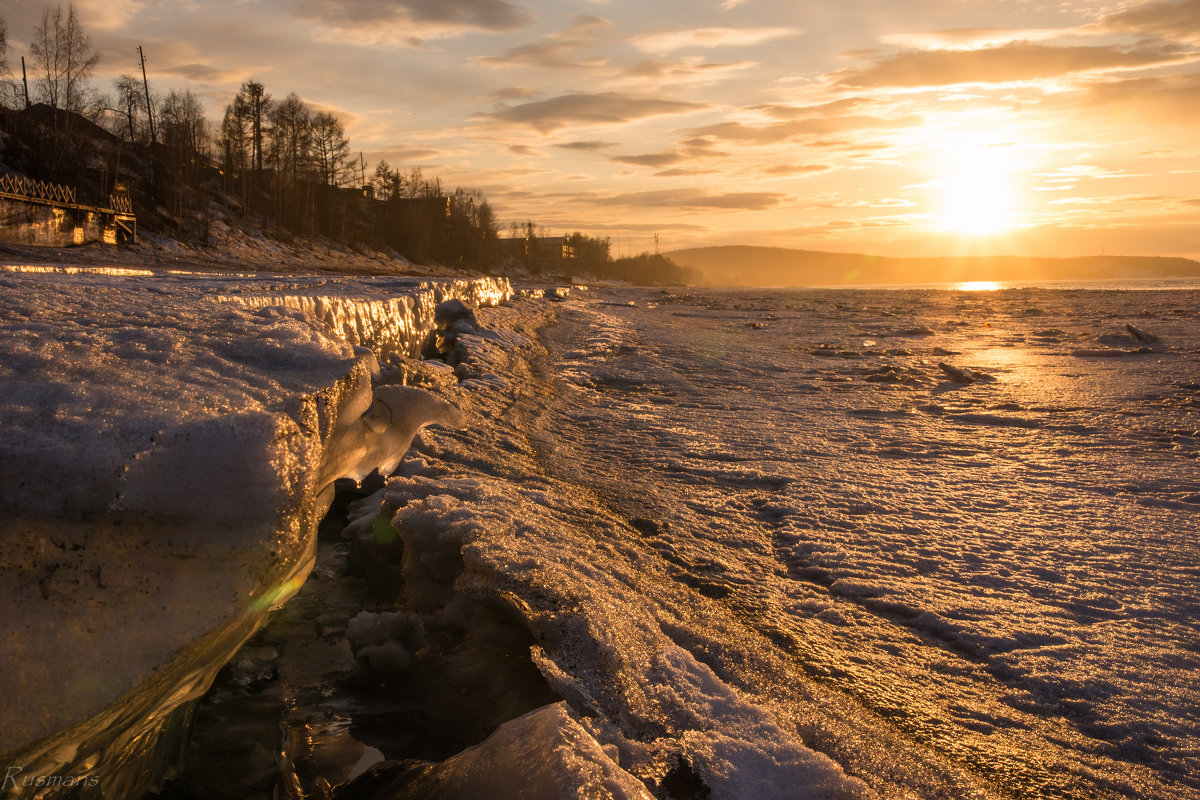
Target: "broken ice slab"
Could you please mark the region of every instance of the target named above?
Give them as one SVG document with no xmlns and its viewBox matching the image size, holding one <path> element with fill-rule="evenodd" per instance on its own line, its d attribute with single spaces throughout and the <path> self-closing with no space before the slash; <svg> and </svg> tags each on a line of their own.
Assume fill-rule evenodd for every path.
<svg viewBox="0 0 1200 800">
<path fill-rule="evenodd" d="M 7 656 L 0 664 L 0 692 L 7 712 L 0 736 L 0 757 L 32 776 L 96 776 L 101 797 L 136 796 L 152 785 L 176 755 L 192 701 L 205 691 L 217 669 L 277 606 L 297 590 L 311 567 L 315 534 L 333 478 L 395 463 L 412 432 L 393 430 L 395 422 L 455 421 L 447 404 L 433 398 L 418 420 L 397 412 L 398 396 L 377 403 L 371 380 L 375 356 L 353 346 L 384 343 L 400 352 L 416 352 L 429 332 L 420 313 L 388 318 L 389 308 L 424 309 L 455 295 L 473 303 L 510 296 L 506 281 L 449 282 L 437 285 L 388 279 L 219 276 L 118 276 L 0 273 L 0 526 L 0 600 L 7 612 L 0 621 Z M 313 317 L 315 307 L 341 310 Z"/>
</svg>

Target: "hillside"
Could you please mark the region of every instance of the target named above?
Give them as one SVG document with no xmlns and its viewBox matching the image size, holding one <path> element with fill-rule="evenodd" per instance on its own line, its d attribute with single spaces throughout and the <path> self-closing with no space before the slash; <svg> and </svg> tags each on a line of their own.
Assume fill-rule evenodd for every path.
<svg viewBox="0 0 1200 800">
<path fill-rule="evenodd" d="M 53 263 L 86 259 L 89 263 L 222 268 L 325 269 L 336 271 L 401 273 L 492 272 L 504 265 L 497 224 L 486 200 L 476 190 L 446 190 L 437 179 L 412 179 L 403 193 L 377 199 L 372 187 L 321 178 L 309 154 L 289 171 L 278 161 L 237 172 L 225 163 L 224 148 L 205 137 L 183 141 L 164 125 L 157 140 L 130 142 L 81 115 L 39 104 L 22 109 L 0 109 L 0 172 L 21 180 L 51 184 L 53 192 L 88 207 L 110 208 L 115 193 L 127 198 L 136 217 L 138 243 L 114 249 L 102 245 L 56 248 L 25 234 L 39 221 L 25 217 L 19 202 L 0 222 L 0 259 Z"/>
<path fill-rule="evenodd" d="M 769 286 L 821 286 L 913 284 L 982 281 L 1125 279 L 1150 278 L 1200 278 L 1200 262 L 1183 258 L 1131 256 L 1096 256 L 1073 258 L 1044 258 L 1005 256 L 983 257 L 904 258 L 752 246 L 721 246 L 675 250 L 666 254 L 677 263 L 700 270 L 708 281 L 720 285 Z"/>
</svg>

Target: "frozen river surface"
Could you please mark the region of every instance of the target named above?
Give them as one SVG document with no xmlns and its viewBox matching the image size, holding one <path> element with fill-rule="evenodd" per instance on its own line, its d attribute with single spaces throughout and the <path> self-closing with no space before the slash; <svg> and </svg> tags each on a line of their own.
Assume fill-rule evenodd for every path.
<svg viewBox="0 0 1200 800">
<path fill-rule="evenodd" d="M 380 493 L 350 506 L 348 527 L 325 541 L 316 571 L 265 641 L 280 650 L 278 691 L 290 698 L 286 755 L 296 765 L 335 750 L 391 761 L 370 781 L 392 780 L 392 790 L 346 797 L 583 797 L 740 800 L 951 798 L 1200 799 L 1200 640 L 1196 516 L 1200 503 L 1200 291 L 947 290 L 741 292 L 616 290 L 576 293 L 560 304 L 531 299 L 479 312 L 480 322 L 505 336 L 461 339 L 456 383 L 441 369 L 425 375 L 465 415 L 466 428 L 425 434 Z M 358 537 L 393 591 L 365 617 L 360 595 L 341 612 L 329 600 L 347 586 L 336 552 Z M 351 678 L 367 665 L 382 683 L 333 678 L 314 653 L 326 653 Z M 315 632 L 293 644 L 272 644 L 307 626 Z M 516 716 L 479 748 L 459 751 Z M 465 721 L 461 738 L 447 735 L 452 720 Z"/>
<path fill-rule="evenodd" d="M 547 472 L 592 494 L 588 503 L 628 522 L 636 536 L 574 557 L 631 571 L 626 625 L 654 628 L 770 722 L 887 797 L 1200 798 L 1200 564 L 1195 525 L 1200 504 L 1200 292 L 1027 291 L 602 292 L 565 304 L 558 324 L 545 332 L 555 393 L 539 409 L 530 440 Z M 632 656 L 595 653 L 586 668 L 561 645 L 562 695 L 603 708 L 609 692 L 636 708 L 629 691 L 600 685 L 659 681 L 684 667 L 659 653 L 639 676 Z M 785 757 L 681 738 L 685 754 L 716 796 L 794 796 L 795 787 L 768 780 L 754 790 L 730 776 Z M 710 728 L 721 730 L 723 713 L 694 682 L 675 699 Z M 585 513 L 563 509 L 563 546 L 590 524 Z M 854 782 L 830 780 L 825 791 L 855 795 Z M 624 720 L 616 724 L 631 738 L 638 726 Z"/>
</svg>

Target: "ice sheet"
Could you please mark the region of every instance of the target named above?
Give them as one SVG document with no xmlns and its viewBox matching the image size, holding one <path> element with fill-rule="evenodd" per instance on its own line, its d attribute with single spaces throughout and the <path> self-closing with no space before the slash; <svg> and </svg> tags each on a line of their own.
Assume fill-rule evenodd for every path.
<svg viewBox="0 0 1200 800">
<path fill-rule="evenodd" d="M 814 796 L 961 797 L 1199 798 L 1200 719 L 1194 514 L 1198 506 L 1200 323 L 1195 292 L 1014 291 L 989 294 L 915 291 L 603 293 L 558 305 L 561 323 L 543 333 L 550 352 L 523 365 L 490 363 L 499 375 L 522 377 L 508 388 L 477 391 L 463 409 L 494 424 L 469 440 L 452 435 L 421 451 L 422 470 L 389 481 L 387 499 L 406 543 L 407 583 L 447 582 L 484 600 L 508 593 L 537 640 L 537 665 L 596 738 L 652 790 L 681 775 L 701 782 L 715 798 Z M 1099 359 L 1077 357 L 1130 324 L 1159 338 L 1154 351 Z"/>
<path fill-rule="evenodd" d="M 335 479 L 393 469 L 420 426 L 461 423 L 450 405 L 416 388 L 371 386 L 377 358 L 354 344 L 386 342 L 406 352 L 419 349 L 430 330 L 419 315 L 400 315 L 389 330 L 388 310 L 429 307 L 455 294 L 494 302 L 512 293 L 503 280 L 429 285 L 401 280 L 31 273 L 0 274 L 0 500 L 6 531 L 0 542 L 4 614 L 0 636 L 9 644 L 0 671 L 6 713 L 0 748 L 31 774 L 51 775 L 73 766 L 104 774 L 106 796 L 128 795 L 151 780 L 151 770 L 121 767 L 153 756 L 153 740 L 179 704 L 202 693 L 217 668 L 273 608 L 293 594 L 311 568 L 315 531 Z M 296 295 L 338 312 L 315 319 L 309 306 L 288 307 Z M 347 341 L 346 319 L 358 320 L 356 338 Z"/>
</svg>

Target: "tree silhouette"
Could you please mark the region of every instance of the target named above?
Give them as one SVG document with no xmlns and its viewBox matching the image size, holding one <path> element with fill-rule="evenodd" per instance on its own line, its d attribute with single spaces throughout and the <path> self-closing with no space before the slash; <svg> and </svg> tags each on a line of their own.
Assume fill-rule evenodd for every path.
<svg viewBox="0 0 1200 800">
<path fill-rule="evenodd" d="M 61 4 L 44 9 L 41 22 L 34 30 L 30 50 L 37 70 L 40 74 L 37 84 L 39 100 L 54 108 L 82 114 L 86 105 L 87 80 L 99 61 L 99 55 L 92 50 L 91 41 L 81 26 L 72 3 L 64 14 Z"/>
<path fill-rule="evenodd" d="M 320 112 L 311 119 L 312 154 L 319 180 L 326 186 L 339 186 L 342 182 L 349 153 L 349 141 L 345 134 L 344 126 L 337 117 L 328 112 Z"/>
</svg>

